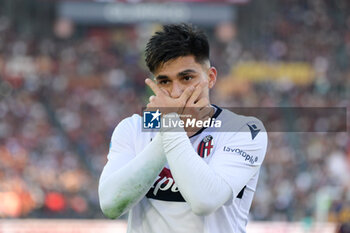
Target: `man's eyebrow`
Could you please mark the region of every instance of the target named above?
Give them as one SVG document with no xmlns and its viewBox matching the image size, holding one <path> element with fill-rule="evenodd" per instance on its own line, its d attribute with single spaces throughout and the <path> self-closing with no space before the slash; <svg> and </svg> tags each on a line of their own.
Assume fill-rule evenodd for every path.
<svg viewBox="0 0 350 233">
<path fill-rule="evenodd" d="M 165 75 L 159 75 L 155 77 L 156 80 L 160 80 L 169 79 L 169 77 Z"/>
<path fill-rule="evenodd" d="M 187 69 L 185 70 L 180 72 L 176 75 L 178 76 L 181 77 L 179 76 L 184 76 L 192 73 L 196 73 L 198 72 L 192 69 Z"/>
<path fill-rule="evenodd" d="M 182 71 L 177 74 L 178 77 L 180 77 L 190 74 L 196 73 L 198 72 L 192 69 L 187 69 L 183 71 Z M 159 75 L 155 77 L 155 80 L 161 80 L 168 79 L 170 78 L 166 75 Z"/>
</svg>

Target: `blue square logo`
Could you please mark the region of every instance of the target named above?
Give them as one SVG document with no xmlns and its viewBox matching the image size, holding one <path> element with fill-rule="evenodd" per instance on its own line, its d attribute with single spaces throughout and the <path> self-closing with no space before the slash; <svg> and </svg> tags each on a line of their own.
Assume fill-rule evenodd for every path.
<svg viewBox="0 0 350 233">
<path fill-rule="evenodd" d="M 146 129 L 159 129 L 161 126 L 161 114 L 158 109 L 157 111 L 144 111 L 143 114 L 143 128 Z"/>
</svg>

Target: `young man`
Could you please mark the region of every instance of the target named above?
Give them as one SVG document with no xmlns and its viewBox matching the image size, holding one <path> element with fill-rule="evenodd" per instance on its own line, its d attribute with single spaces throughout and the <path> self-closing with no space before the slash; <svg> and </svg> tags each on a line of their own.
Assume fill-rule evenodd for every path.
<svg viewBox="0 0 350 233">
<path fill-rule="evenodd" d="M 119 123 L 113 134 L 107 163 L 104 168 L 100 179 L 99 188 L 100 205 L 104 214 L 110 218 L 116 218 L 129 211 L 128 226 L 128 233 L 186 233 L 190 232 L 219 233 L 245 232 L 250 207 L 257 183 L 260 167 L 265 156 L 267 144 L 267 135 L 261 122 L 255 118 L 242 116 L 210 104 L 208 90 L 214 86 L 217 73 L 215 68 L 210 66 L 208 40 L 202 32 L 189 25 L 165 25 L 162 31 L 158 32 L 149 40 L 146 50 L 146 62 L 150 70 L 154 74 L 155 82 L 147 78 L 146 83 L 156 94 L 150 97 L 148 108 L 161 109 L 162 116 L 177 120 L 185 113 L 198 120 L 214 119 L 222 121 L 221 128 L 184 128 L 178 125 L 172 128 L 162 128 L 158 131 L 142 132 L 142 117 L 135 114 Z M 173 107 L 169 111 L 167 107 Z"/>
</svg>

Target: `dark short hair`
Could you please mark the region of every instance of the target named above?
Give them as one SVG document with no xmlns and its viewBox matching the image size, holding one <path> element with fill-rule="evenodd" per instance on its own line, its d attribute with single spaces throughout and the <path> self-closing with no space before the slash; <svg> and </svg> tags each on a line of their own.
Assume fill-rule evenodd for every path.
<svg viewBox="0 0 350 233">
<path fill-rule="evenodd" d="M 187 24 L 171 24 L 163 26 L 163 30 L 157 32 L 151 37 L 146 46 L 145 55 L 145 60 L 147 65 L 149 69 L 152 73 L 161 65 L 172 59 L 189 55 L 193 55 L 195 57 L 195 61 L 202 64 L 209 59 L 209 45 L 207 37 L 204 32 L 200 30 L 194 26 Z"/>
</svg>

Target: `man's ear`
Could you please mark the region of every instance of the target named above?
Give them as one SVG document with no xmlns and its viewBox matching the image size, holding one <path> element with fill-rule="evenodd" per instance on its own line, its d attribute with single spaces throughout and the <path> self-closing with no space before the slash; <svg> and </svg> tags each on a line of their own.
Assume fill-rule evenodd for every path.
<svg viewBox="0 0 350 233">
<path fill-rule="evenodd" d="M 216 82 L 217 75 L 217 71 L 215 67 L 210 67 L 208 71 L 208 86 L 210 89 L 213 88 Z"/>
</svg>

